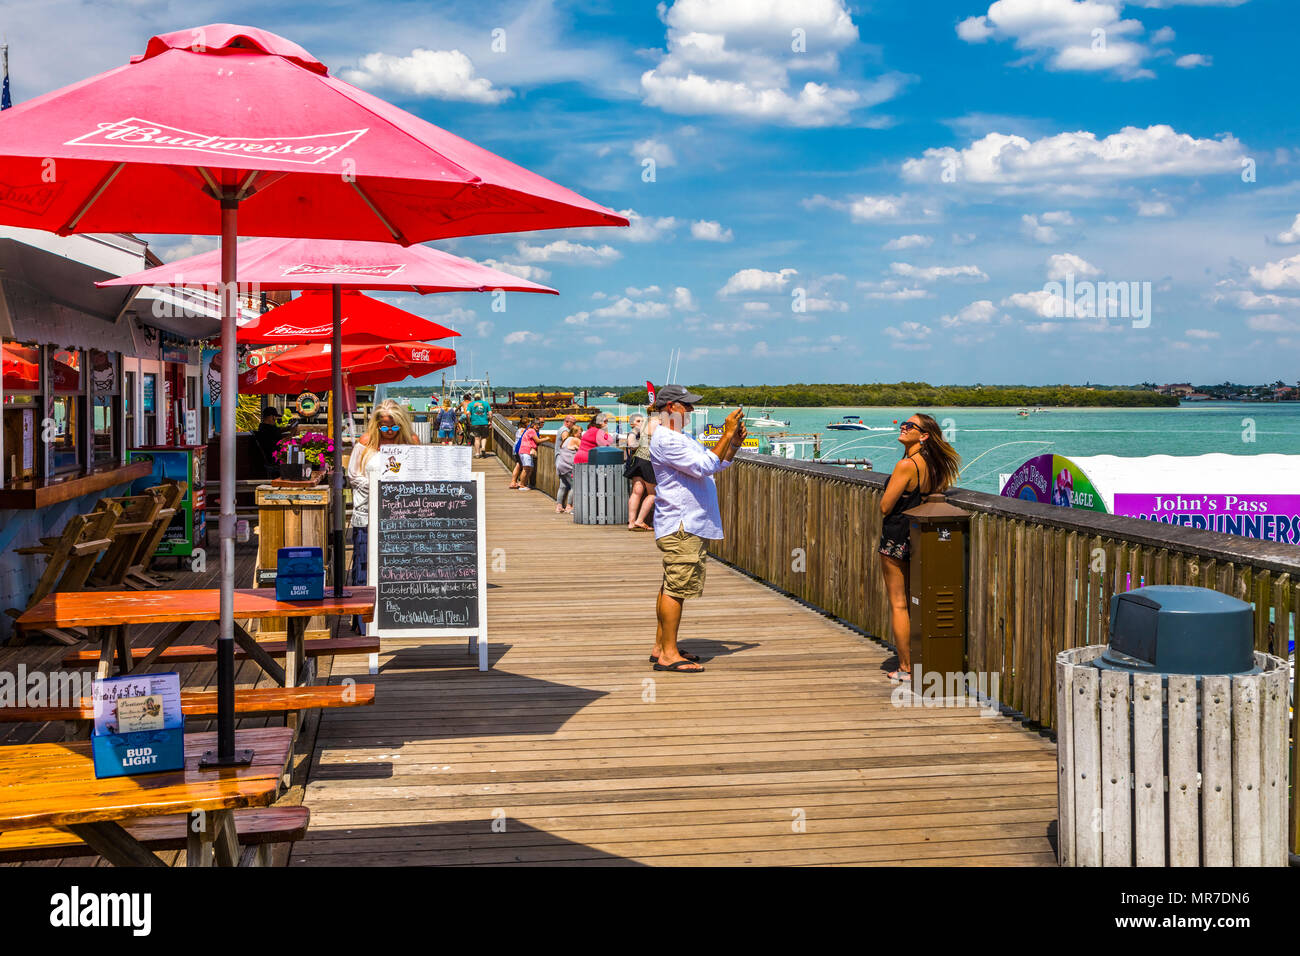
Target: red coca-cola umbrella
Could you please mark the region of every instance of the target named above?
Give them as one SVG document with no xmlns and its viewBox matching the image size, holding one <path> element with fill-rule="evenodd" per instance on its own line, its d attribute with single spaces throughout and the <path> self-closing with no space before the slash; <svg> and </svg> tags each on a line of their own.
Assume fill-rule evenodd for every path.
<svg viewBox="0 0 1300 956">
<path fill-rule="evenodd" d="M 347 290 L 339 292 L 342 351 L 333 350 L 327 355 L 347 355 L 349 346 L 380 345 L 396 341 L 431 341 L 461 335 L 456 331 L 357 291 Z M 332 344 L 334 292 L 313 290 L 265 313 L 238 330 L 237 338 L 240 343 L 259 345 L 284 344 L 306 345 L 317 343 Z"/>
<path fill-rule="evenodd" d="M 426 374 L 456 364 L 456 354 L 453 349 L 434 346 L 424 342 L 396 342 L 379 345 L 344 346 L 342 358 L 346 378 L 352 386 L 386 383 Z M 240 391 L 246 393 L 277 394 L 326 390 L 332 387 L 333 348 L 327 343 L 300 346 L 280 354 L 239 375 Z"/>
<path fill-rule="evenodd" d="M 234 752 L 234 465 L 237 295 L 236 240 L 237 234 L 392 241 L 405 245 L 445 237 L 578 226 L 627 225 L 617 214 L 331 76 L 325 66 L 296 44 L 261 29 L 218 24 L 153 37 L 132 63 L 0 111 L 0 182 L 5 184 L 0 223 L 57 232 L 220 233 L 223 289 L 222 377 L 232 386 L 222 404 L 220 533 L 222 570 L 218 654 L 218 749 L 206 766 L 248 762 L 252 754 Z"/>
</svg>

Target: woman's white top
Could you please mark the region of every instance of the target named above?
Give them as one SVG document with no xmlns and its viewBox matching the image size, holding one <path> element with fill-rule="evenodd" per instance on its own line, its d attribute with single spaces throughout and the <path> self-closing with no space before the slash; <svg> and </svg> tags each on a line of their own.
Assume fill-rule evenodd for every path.
<svg viewBox="0 0 1300 956">
<path fill-rule="evenodd" d="M 377 477 L 383 473 L 385 466 L 385 457 L 377 452 L 369 455 L 366 459 L 363 471 L 361 463 L 367 446 L 356 444 L 350 456 L 347 472 L 348 481 L 353 493 L 353 508 L 350 526 L 354 528 L 368 527 L 368 506 L 371 477 Z"/>
</svg>

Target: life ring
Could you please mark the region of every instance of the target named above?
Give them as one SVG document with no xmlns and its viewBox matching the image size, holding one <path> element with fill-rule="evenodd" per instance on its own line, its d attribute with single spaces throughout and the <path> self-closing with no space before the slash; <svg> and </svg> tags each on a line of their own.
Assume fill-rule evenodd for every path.
<svg viewBox="0 0 1300 956">
<path fill-rule="evenodd" d="M 311 392 L 303 392 L 297 398 L 294 404 L 295 408 L 301 417 L 308 419 L 314 418 L 320 409 L 321 401 L 317 395 Z"/>
</svg>

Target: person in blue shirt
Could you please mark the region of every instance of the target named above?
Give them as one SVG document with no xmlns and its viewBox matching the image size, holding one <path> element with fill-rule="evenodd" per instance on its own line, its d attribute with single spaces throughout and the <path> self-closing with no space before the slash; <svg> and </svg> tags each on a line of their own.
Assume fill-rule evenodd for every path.
<svg viewBox="0 0 1300 956">
<path fill-rule="evenodd" d="M 702 595 L 705 575 L 706 541 L 724 538 L 713 474 L 728 466 L 744 440 L 743 411 L 738 408 L 726 419 L 718 442 L 711 451 L 681 430 L 701 397 L 678 385 L 666 385 L 657 392 L 654 407 L 659 414 L 659 423 L 650 437 L 650 457 L 655 476 L 654 530 L 658 548 L 663 554 L 664 575 L 657 601 L 657 630 L 654 650 L 650 658 L 655 670 L 697 674 L 704 671 L 697 655 L 681 653 L 676 643 L 684 599 Z"/>
<path fill-rule="evenodd" d="M 469 427 L 469 432 L 472 437 L 476 457 L 487 457 L 486 442 L 489 434 L 491 409 L 488 403 L 482 399 L 481 394 L 475 393 L 468 407 Z"/>
<path fill-rule="evenodd" d="M 453 440 L 456 424 L 456 414 L 449 400 L 444 399 L 437 417 L 437 438 L 445 443 L 449 443 Z"/>
</svg>

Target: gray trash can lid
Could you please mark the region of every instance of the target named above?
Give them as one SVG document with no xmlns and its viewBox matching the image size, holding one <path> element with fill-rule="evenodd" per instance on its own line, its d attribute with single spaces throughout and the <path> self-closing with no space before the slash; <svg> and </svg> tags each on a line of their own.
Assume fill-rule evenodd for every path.
<svg viewBox="0 0 1300 956">
<path fill-rule="evenodd" d="M 1205 588 L 1182 586 L 1150 586 L 1112 596 L 1108 649 L 1096 660 L 1099 667 L 1161 673 L 1188 674 L 1239 674 L 1254 670 L 1252 605 L 1228 595 Z"/>
</svg>

